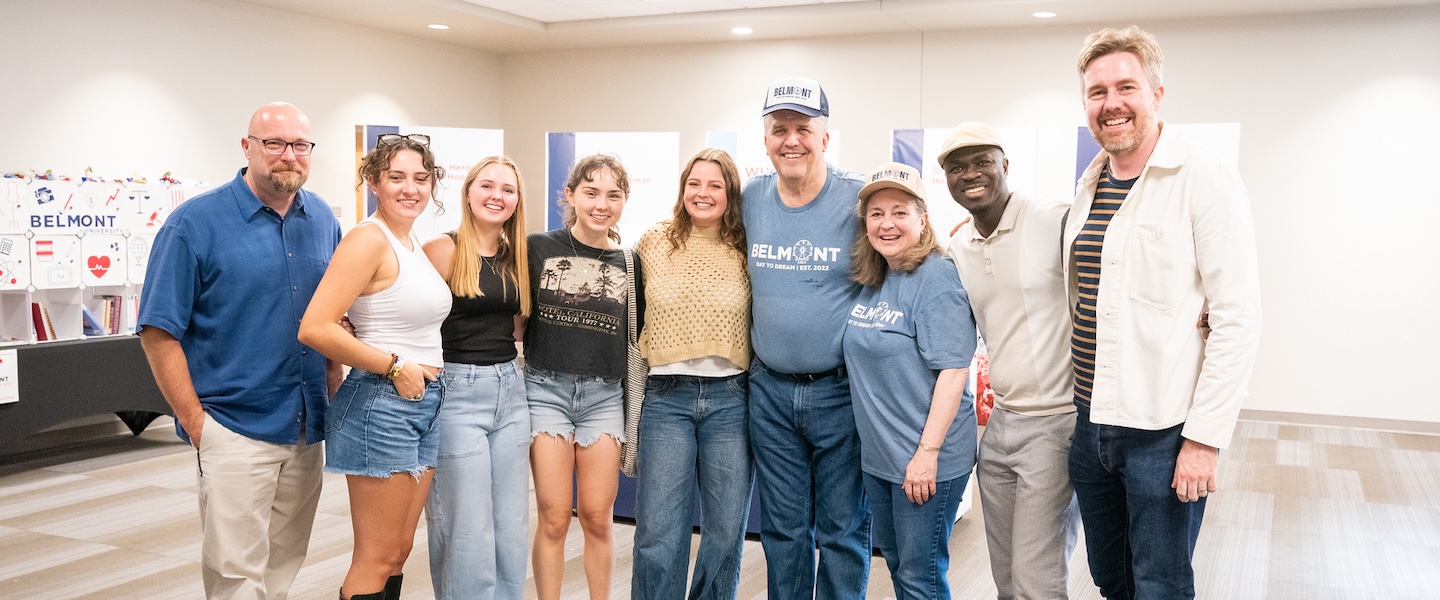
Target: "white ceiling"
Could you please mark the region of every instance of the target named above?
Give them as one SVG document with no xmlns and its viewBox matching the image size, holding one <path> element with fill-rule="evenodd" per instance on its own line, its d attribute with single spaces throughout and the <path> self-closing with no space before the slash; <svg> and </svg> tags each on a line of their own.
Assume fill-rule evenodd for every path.
<svg viewBox="0 0 1440 600">
<path fill-rule="evenodd" d="M 748 9 L 850 2 L 855 2 L 863 0 L 463 0 L 472 4 L 508 12 L 514 15 L 546 23 L 614 18 L 725 11 L 734 11 Z"/>
<path fill-rule="evenodd" d="M 500 54 L 677 43 L 714 42 L 1004 27 L 1035 27 L 1065 24 L 1122 24 L 1160 20 L 1284 14 L 1440 4 L 1440 0 L 228 0 Z M 733 26 L 751 27 L 755 33 L 742 37 L 730 33 Z M 1055 18 L 1039 19 L 1031 15 L 1039 10 L 1057 13 Z M 426 28 L 432 22 L 450 26 L 443 31 Z"/>
</svg>

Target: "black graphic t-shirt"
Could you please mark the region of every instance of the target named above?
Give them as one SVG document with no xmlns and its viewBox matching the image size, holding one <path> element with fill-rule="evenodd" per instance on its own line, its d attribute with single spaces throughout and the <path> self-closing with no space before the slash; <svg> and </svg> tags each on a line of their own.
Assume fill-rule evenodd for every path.
<svg viewBox="0 0 1440 600">
<path fill-rule="evenodd" d="M 622 250 L 602 250 L 577 242 L 567 228 L 528 235 L 528 259 L 533 297 L 533 310 L 526 327 L 524 345 L 527 364 L 536 368 L 578 375 L 620 378 L 626 371 L 627 306 L 628 283 Z M 637 295 L 642 298 L 639 263 L 636 257 Z"/>
</svg>

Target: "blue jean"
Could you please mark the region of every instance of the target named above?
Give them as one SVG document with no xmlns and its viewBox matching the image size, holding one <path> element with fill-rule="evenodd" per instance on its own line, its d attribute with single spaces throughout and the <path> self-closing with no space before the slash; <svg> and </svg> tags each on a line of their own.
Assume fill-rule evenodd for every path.
<svg viewBox="0 0 1440 600">
<path fill-rule="evenodd" d="M 692 493 L 698 478 L 701 519 L 701 541 L 695 563 L 688 599 L 733 600 L 739 581 L 742 548 L 752 486 L 752 468 L 747 419 L 747 377 L 744 373 L 730 377 L 703 377 L 667 375 L 649 376 L 639 432 L 639 447 L 636 488 L 636 523 L 631 597 L 636 600 L 677 600 L 684 597 L 691 537 Z"/>
<path fill-rule="evenodd" d="M 1069 458 L 1070 476 L 1077 498 L 1087 545 L 1088 560 L 1093 579 L 1104 597 L 1111 599 L 1190 599 L 1195 597 L 1192 557 L 1204 513 L 1205 499 L 1189 503 L 1180 502 L 1171 486 L 1182 439 L 1182 424 L 1158 432 L 1091 423 L 1089 408 L 1081 406 L 1077 412 L 1077 421 Z"/>
<path fill-rule="evenodd" d="M 435 423 L 446 393 L 443 378 L 428 382 L 421 399 L 401 397 L 385 376 L 353 368 L 330 401 L 326 415 L 325 472 L 386 479 L 401 472 L 417 477 L 436 465 L 439 438 Z"/>
<path fill-rule="evenodd" d="M 908 499 L 902 486 L 866 473 L 864 477 L 865 488 L 874 516 L 873 542 L 885 559 L 891 575 L 896 600 L 949 600 L 950 592 L 947 577 L 949 565 L 949 539 L 954 525 L 954 517 L 965 491 L 970 474 L 937 483 L 935 493 L 923 505 L 917 505 Z"/>
<path fill-rule="evenodd" d="M 431 577 L 436 599 L 523 599 L 528 549 L 528 449 L 531 437 L 525 386 L 515 360 L 505 363 L 484 366 L 446 362 L 443 376 L 448 394 L 436 420 L 440 435 L 438 461 L 426 506 Z"/>
<path fill-rule="evenodd" d="M 767 561 L 767 586 L 770 600 L 857 599 L 865 596 L 869 575 L 871 517 L 862 482 L 860 448 L 847 378 L 843 373 L 806 382 L 772 371 L 755 359 L 750 370 L 750 434 L 761 506 L 761 538 Z M 819 563 L 817 571 L 815 549 L 819 545 Z"/>
<path fill-rule="evenodd" d="M 622 379 L 580 375 L 558 372 L 527 366 L 524 370 L 526 392 L 528 399 L 532 437 L 543 434 L 566 438 L 583 447 L 590 446 L 607 434 L 617 442 L 624 442 L 624 417 Z"/>
</svg>

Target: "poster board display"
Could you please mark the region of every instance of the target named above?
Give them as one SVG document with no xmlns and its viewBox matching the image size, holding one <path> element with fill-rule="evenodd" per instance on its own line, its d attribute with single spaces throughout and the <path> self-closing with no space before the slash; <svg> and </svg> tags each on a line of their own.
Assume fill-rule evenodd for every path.
<svg viewBox="0 0 1440 600">
<path fill-rule="evenodd" d="M 563 196 L 570 169 L 577 159 L 596 153 L 608 153 L 618 157 L 629 175 L 631 191 L 618 225 L 623 246 L 630 247 L 649 228 L 659 222 L 671 219 L 678 189 L 680 164 L 678 132 L 560 132 L 547 134 L 547 181 L 543 191 L 547 205 L 545 230 L 561 228 L 563 214 L 558 199 Z"/>
<path fill-rule="evenodd" d="M 435 155 L 437 164 L 445 169 L 445 177 L 434 193 L 440 204 L 431 202 L 425 213 L 415 220 L 414 230 L 421 240 L 427 240 L 455 229 L 459 224 L 462 212 L 460 206 L 463 196 L 462 184 L 470 169 L 484 157 L 504 154 L 503 130 L 447 127 L 379 125 L 356 125 L 356 166 L 358 171 L 360 159 L 377 145 L 379 136 L 385 134 L 422 134 L 430 136 L 430 149 Z M 376 205 L 376 198 L 366 185 L 360 185 L 357 189 L 355 220 L 344 224 L 348 228 L 372 213 Z"/>
</svg>

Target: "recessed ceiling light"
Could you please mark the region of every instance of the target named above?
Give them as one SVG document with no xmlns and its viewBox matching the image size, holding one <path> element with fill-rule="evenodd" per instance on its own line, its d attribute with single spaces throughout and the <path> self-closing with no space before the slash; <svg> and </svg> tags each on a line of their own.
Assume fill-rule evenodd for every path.
<svg viewBox="0 0 1440 600">
<path fill-rule="evenodd" d="M 1032 12 L 1032 16 L 1036 18 L 1049 19 L 1058 15 L 1054 12 L 1046 11 Z"/>
<path fill-rule="evenodd" d="M 753 33 L 753 29 L 749 27 L 737 26 L 732 29 L 732 33 L 736 35 L 749 35 Z"/>
<path fill-rule="evenodd" d="M 435 30 L 447 30 L 451 28 L 448 25 L 442 24 L 435 24 L 433 23 L 428 25 L 428 28 Z"/>
</svg>

